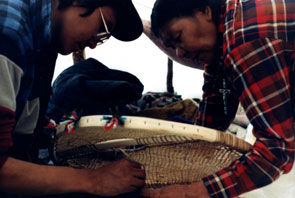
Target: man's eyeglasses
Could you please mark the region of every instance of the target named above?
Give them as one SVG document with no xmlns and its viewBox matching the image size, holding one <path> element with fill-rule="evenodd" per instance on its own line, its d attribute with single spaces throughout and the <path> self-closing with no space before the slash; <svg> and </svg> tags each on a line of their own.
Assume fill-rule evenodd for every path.
<svg viewBox="0 0 295 198">
<path fill-rule="evenodd" d="M 101 8 L 99 8 L 99 9 L 101 16 L 103 24 L 104 24 L 105 32 L 103 32 L 96 34 L 96 36 L 95 40 L 97 43 L 97 45 L 101 45 L 102 44 L 108 40 L 110 38 L 111 34 L 108 29 L 107 25 L 104 18 L 103 14 L 101 10 Z"/>
</svg>

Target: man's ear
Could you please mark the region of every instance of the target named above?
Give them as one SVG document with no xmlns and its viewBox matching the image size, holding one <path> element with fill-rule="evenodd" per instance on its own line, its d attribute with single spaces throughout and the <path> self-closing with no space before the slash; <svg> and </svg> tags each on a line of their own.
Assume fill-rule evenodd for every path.
<svg viewBox="0 0 295 198">
<path fill-rule="evenodd" d="M 78 0 L 74 0 L 72 3 L 72 6 L 78 6 L 79 5 Z"/>
<path fill-rule="evenodd" d="M 212 13 L 212 9 L 208 6 L 207 5 L 203 13 L 207 20 L 212 21 L 213 19 Z"/>
</svg>

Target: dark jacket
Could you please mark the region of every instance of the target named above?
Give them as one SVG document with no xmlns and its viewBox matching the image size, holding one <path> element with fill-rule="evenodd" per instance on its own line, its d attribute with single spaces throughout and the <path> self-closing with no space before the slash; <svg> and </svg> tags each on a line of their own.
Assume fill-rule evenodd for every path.
<svg viewBox="0 0 295 198">
<path fill-rule="evenodd" d="M 143 86 L 139 79 L 133 75 L 127 72 L 111 69 L 110 69 L 98 61 L 92 58 L 80 62 L 68 68 L 61 73 L 54 82 L 52 89 L 52 95 L 48 106 L 47 113 L 50 117 L 57 118 L 74 110 L 82 110 L 83 114 L 84 115 L 108 113 L 108 109 L 117 105 L 121 106 L 137 100 L 142 96 Z"/>
</svg>

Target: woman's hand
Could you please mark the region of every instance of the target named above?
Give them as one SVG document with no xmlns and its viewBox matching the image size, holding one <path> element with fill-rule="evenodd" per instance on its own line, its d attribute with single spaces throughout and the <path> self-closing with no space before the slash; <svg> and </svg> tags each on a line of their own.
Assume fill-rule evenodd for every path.
<svg viewBox="0 0 295 198">
<path fill-rule="evenodd" d="M 151 189 L 146 188 L 141 191 L 141 193 L 143 197 L 156 198 L 210 198 L 210 197 L 206 188 L 202 181 L 186 185 L 173 185 L 156 189 Z"/>
</svg>

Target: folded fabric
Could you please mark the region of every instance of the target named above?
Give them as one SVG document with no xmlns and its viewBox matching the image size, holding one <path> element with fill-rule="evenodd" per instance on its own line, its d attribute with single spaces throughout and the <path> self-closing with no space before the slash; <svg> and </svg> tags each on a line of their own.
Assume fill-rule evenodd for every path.
<svg viewBox="0 0 295 198">
<path fill-rule="evenodd" d="M 168 105 L 166 105 L 162 107 L 158 107 L 148 108 L 138 112 L 134 113 L 135 116 L 149 117 L 154 118 L 166 120 L 171 120 L 181 122 L 189 123 L 191 124 L 196 122 L 198 114 L 199 106 L 194 100 L 190 99 L 186 99 L 184 100 L 175 102 Z M 180 120 L 183 119 L 182 121 Z"/>
<path fill-rule="evenodd" d="M 144 94 L 143 94 L 141 98 L 135 102 L 131 104 L 128 104 L 127 107 L 130 111 L 134 113 L 147 109 L 155 107 L 163 107 L 167 105 L 171 104 L 178 101 L 182 101 L 181 95 L 176 95 L 171 93 L 165 92 L 148 92 Z"/>
<path fill-rule="evenodd" d="M 53 84 L 52 93 L 46 114 L 50 117 L 57 118 L 76 109 L 82 109 L 85 114 L 98 113 L 102 113 L 111 107 L 123 105 L 137 100 L 141 97 L 143 89 L 143 85 L 137 77 L 127 72 L 111 69 L 110 69 L 98 61 L 92 58 L 80 62 L 64 70 L 56 79 Z"/>
</svg>

